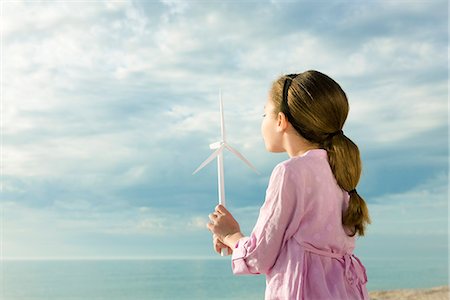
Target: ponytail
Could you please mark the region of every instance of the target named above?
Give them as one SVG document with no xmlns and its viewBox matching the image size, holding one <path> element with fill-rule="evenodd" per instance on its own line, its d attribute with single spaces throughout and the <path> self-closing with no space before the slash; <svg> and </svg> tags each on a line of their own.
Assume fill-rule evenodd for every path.
<svg viewBox="0 0 450 300">
<path fill-rule="evenodd" d="M 348 208 L 344 213 L 342 217 L 342 224 L 351 230 L 352 234 L 350 236 L 357 234 L 364 237 L 366 226 L 371 223 L 367 206 L 363 198 L 356 192 L 356 186 L 359 182 L 362 166 L 359 149 L 351 140 L 344 135 L 341 130 L 341 134 L 337 134 L 328 139 L 323 143 L 323 147 L 327 150 L 328 154 L 329 163 L 337 182 L 344 190 L 348 191 L 350 196 Z"/>
</svg>

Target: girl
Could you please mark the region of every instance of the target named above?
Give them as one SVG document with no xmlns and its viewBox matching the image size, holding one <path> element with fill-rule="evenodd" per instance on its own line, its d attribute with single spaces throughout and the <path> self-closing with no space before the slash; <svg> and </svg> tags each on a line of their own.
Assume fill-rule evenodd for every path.
<svg viewBox="0 0 450 300">
<path fill-rule="evenodd" d="M 243 235 L 237 222 L 226 208 L 221 205 L 216 206 L 215 211 L 209 215 L 210 221 L 206 226 L 213 234 L 213 242 L 216 252 L 225 247 L 231 255 L 233 274 L 266 274 L 265 299 L 313 299 L 368 299 L 366 268 L 354 254 L 356 235 L 364 236 L 366 224 L 371 223 L 365 200 L 355 191 L 361 172 L 361 163 L 359 149 L 342 131 L 349 109 L 346 94 L 334 80 L 320 72 L 312 70 L 301 73 L 283 76 L 273 82 L 265 108 L 261 130 L 267 150 L 271 152 L 287 152 L 290 158 L 276 165 L 271 175 L 264 202 L 256 224 L 250 236 Z"/>
</svg>

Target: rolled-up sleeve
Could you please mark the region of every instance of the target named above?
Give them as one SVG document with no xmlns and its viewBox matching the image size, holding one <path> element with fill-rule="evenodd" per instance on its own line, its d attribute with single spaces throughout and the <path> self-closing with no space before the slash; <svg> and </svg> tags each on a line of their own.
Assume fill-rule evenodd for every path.
<svg viewBox="0 0 450 300">
<path fill-rule="evenodd" d="M 261 208 L 256 224 L 249 237 L 242 237 L 235 245 L 231 259 L 232 261 L 232 270 L 234 275 L 245 274 L 264 274 L 268 273 L 275 263 L 277 258 L 284 243 L 289 237 L 286 233 L 288 226 L 292 225 L 291 222 L 298 205 L 296 192 L 297 188 L 291 178 L 291 175 L 287 166 L 280 164 L 273 169 L 266 192 L 265 202 Z"/>
</svg>

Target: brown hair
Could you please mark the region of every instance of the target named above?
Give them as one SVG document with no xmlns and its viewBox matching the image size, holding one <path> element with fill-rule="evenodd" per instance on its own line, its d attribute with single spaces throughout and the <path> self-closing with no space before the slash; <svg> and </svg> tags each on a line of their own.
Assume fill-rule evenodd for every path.
<svg viewBox="0 0 450 300">
<path fill-rule="evenodd" d="M 299 74 L 283 75 L 273 82 L 270 95 L 275 107 L 274 114 L 281 112 L 287 116 L 290 123 L 302 137 L 326 150 L 328 154 L 329 163 L 337 182 L 342 189 L 350 192 L 349 206 L 342 216 L 342 224 L 351 230 L 353 237 L 356 233 L 363 237 L 366 225 L 371 222 L 367 206 L 364 200 L 355 190 L 360 178 L 362 167 L 359 150 L 356 144 L 341 132 L 349 111 L 349 104 L 345 93 L 335 81 L 323 73 L 313 70 L 309 70 Z M 291 84 L 287 86 L 287 105 L 283 101 L 283 93 L 285 82 L 292 80 Z"/>
</svg>

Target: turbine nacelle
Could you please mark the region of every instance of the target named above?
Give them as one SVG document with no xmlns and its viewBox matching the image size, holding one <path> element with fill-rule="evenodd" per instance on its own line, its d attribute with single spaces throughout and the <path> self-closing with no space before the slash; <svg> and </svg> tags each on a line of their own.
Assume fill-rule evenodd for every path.
<svg viewBox="0 0 450 300">
<path fill-rule="evenodd" d="M 213 143 L 209 145 L 211 150 L 212 149 L 216 150 L 194 171 L 192 175 L 196 174 L 196 173 L 208 164 L 217 157 L 222 154 L 225 148 L 231 152 L 239 158 L 258 174 L 260 174 L 259 173 L 255 167 L 238 151 L 225 142 L 221 141 L 219 142 Z"/>
<path fill-rule="evenodd" d="M 222 144 L 226 143 L 223 141 L 218 141 L 220 142 L 216 142 L 209 145 L 210 149 L 214 149 L 212 150 L 220 148 L 222 145 Z"/>
</svg>

